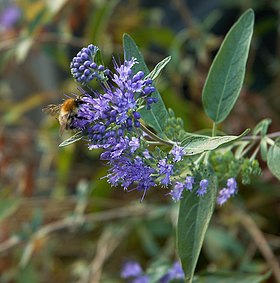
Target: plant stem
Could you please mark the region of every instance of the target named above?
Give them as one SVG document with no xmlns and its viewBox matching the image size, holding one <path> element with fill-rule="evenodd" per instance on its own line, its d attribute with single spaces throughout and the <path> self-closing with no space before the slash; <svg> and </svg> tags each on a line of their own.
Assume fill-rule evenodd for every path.
<svg viewBox="0 0 280 283">
<path fill-rule="evenodd" d="M 216 134 L 216 132 L 217 126 L 216 128 L 216 124 L 214 121 L 212 129 L 212 136 L 213 138 Z"/>
<path fill-rule="evenodd" d="M 259 140 L 263 138 L 262 136 L 244 136 L 246 137 L 242 137 L 241 140 L 244 141 Z M 266 137 L 271 138 L 275 138 L 280 137 L 280 131 L 276 132 L 266 135 Z"/>
<path fill-rule="evenodd" d="M 176 144 L 175 142 L 169 140 L 165 140 L 161 138 L 148 129 L 148 128 L 141 123 L 141 128 L 143 131 L 144 132 L 151 138 L 155 141 L 157 141 L 163 144 L 167 145 L 172 146 Z"/>
</svg>

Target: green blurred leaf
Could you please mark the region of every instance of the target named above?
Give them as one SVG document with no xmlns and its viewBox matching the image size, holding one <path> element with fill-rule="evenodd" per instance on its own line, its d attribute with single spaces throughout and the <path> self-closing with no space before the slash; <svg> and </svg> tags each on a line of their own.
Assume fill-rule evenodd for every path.
<svg viewBox="0 0 280 283">
<path fill-rule="evenodd" d="M 37 93 L 29 97 L 24 99 L 9 107 L 9 111 L 7 111 L 3 117 L 3 123 L 7 124 L 11 124 L 20 121 L 22 116 L 27 112 L 39 106 L 41 106 L 44 101 L 44 93 Z"/>
<path fill-rule="evenodd" d="M 186 155 L 193 155 L 218 148 L 219 146 L 227 144 L 238 139 L 243 136 L 247 134 L 249 130 L 247 128 L 241 135 L 237 136 L 219 136 L 213 137 L 196 135 L 192 135 L 184 139 L 181 144 L 186 150 Z"/>
<path fill-rule="evenodd" d="M 159 75 L 161 71 L 168 63 L 171 59 L 171 56 L 169 56 L 167 57 L 157 64 L 153 70 L 145 77 L 148 78 L 149 78 L 153 80 Z"/>
<path fill-rule="evenodd" d="M 0 222 L 2 221 L 14 212 L 18 207 L 20 203 L 20 200 L 16 199 L 1 199 L 0 202 Z"/>
<path fill-rule="evenodd" d="M 55 1 L 51 0 L 47 0 L 46 3 L 46 4 L 48 7 L 51 13 L 54 14 L 58 13 L 68 1 L 69 0 L 61 0 Z"/>
<path fill-rule="evenodd" d="M 234 234 L 229 231 L 228 229 L 224 229 L 220 227 L 213 226 L 208 229 L 205 237 L 205 241 L 203 249 L 207 256 L 208 260 L 215 264 L 221 268 L 231 268 L 235 264 L 239 263 L 240 260 L 244 255 L 246 251 L 240 241 L 236 238 Z"/>
<path fill-rule="evenodd" d="M 242 272 L 217 272 L 215 273 L 206 273 L 195 278 L 194 283 L 246 283 L 260 283 L 269 278 L 271 274 L 271 272 L 267 272 L 267 273 L 263 275 L 255 274 L 250 274 Z"/>
<path fill-rule="evenodd" d="M 56 181 L 57 179 L 57 183 L 55 186 L 55 190 L 52 191 L 53 196 L 58 197 L 64 196 L 68 193 L 67 191 L 69 183 L 69 176 L 73 162 L 74 158 L 74 152 L 75 148 L 74 146 L 64 147 L 63 149 L 58 151 L 58 155 L 56 157 L 56 162 L 57 168 L 56 172 L 57 176 Z"/>
<path fill-rule="evenodd" d="M 203 197 L 198 197 L 195 193 L 184 190 L 183 197 L 180 203 L 177 230 L 177 244 L 179 256 L 181 260 L 182 266 L 185 273 L 185 282 L 192 282 L 193 275 L 196 267 L 197 262 L 205 235 L 207 229 L 215 206 L 217 191 L 217 179 L 211 169 L 211 174 L 209 178 L 209 185 L 207 189 L 207 193 Z M 195 180 L 200 180 L 202 176 L 196 176 Z M 199 188 L 199 184 L 196 184 L 195 188 Z"/>
<path fill-rule="evenodd" d="M 157 262 L 152 263 L 146 271 L 146 272 L 149 277 L 149 283 L 156 283 L 160 282 L 159 280 L 167 273 L 170 267 L 171 267 L 169 263 L 165 261 L 164 260 L 163 258 L 159 258 Z"/>
<path fill-rule="evenodd" d="M 107 32 L 105 31 L 108 26 L 109 23 L 115 10 L 115 8 L 120 1 L 121 0 L 112 0 L 110 1 L 99 1 L 98 4 L 94 5 L 94 9 L 90 10 L 90 14 L 88 17 L 88 21 L 86 27 L 86 31 L 84 37 L 88 39 L 90 41 L 88 42 L 93 42 L 96 44 L 100 42 L 104 42 L 104 36 L 106 39 Z"/>
<path fill-rule="evenodd" d="M 250 144 L 250 141 L 243 141 L 240 143 L 241 144 L 237 146 L 235 153 L 235 157 L 238 159 L 242 157 L 243 156 L 243 152 L 246 147 Z"/>
<path fill-rule="evenodd" d="M 168 117 L 168 112 L 158 91 L 155 91 L 152 96 L 157 98 L 158 102 L 153 105 L 150 110 L 145 109 L 141 109 L 140 113 L 144 121 L 151 127 L 155 130 L 162 136 L 164 136 L 164 132 L 165 122 Z M 150 73 L 148 68 L 145 63 L 144 59 L 138 48 L 136 44 L 133 40 L 128 34 L 124 34 L 123 40 L 124 54 L 126 60 L 130 60 L 133 57 L 137 59 L 138 63 L 133 68 L 133 72 L 136 73 L 141 70 L 147 75 Z"/>
<path fill-rule="evenodd" d="M 278 138 L 275 142 L 275 144 L 270 147 L 268 151 L 267 159 L 268 167 L 274 176 L 276 176 L 280 181 L 280 138 Z"/>
<path fill-rule="evenodd" d="M 27 264 L 24 268 L 20 268 L 18 273 L 16 282 L 19 283 L 35 283 L 39 282 L 38 278 L 39 278 L 35 268 L 32 263 Z"/>
<path fill-rule="evenodd" d="M 216 123 L 222 122 L 228 115 L 233 107 L 240 93 L 244 78 L 246 62 L 248 56 L 250 43 L 253 32 L 254 18 L 254 13 L 252 9 L 249 9 L 243 14 L 230 30 L 224 40 L 215 58 L 211 67 L 205 84 L 203 89 L 202 100 L 205 111 L 210 118 Z"/>
<path fill-rule="evenodd" d="M 34 41 L 32 37 L 30 36 L 24 36 L 18 43 L 15 50 L 15 54 L 17 63 L 19 63 L 23 62 L 26 58 L 32 46 Z"/>
<path fill-rule="evenodd" d="M 260 132 L 262 136 L 265 136 L 268 130 L 268 128 L 272 121 L 271 119 L 265 119 L 263 120 L 257 124 L 253 130 L 253 134 L 256 135 L 260 134 Z"/>
</svg>

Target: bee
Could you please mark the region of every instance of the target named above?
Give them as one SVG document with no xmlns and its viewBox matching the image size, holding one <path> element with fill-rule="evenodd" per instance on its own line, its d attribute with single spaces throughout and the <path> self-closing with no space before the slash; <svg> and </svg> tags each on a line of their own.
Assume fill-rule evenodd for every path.
<svg viewBox="0 0 280 283">
<path fill-rule="evenodd" d="M 62 135 L 65 130 L 67 130 L 72 129 L 71 125 L 73 121 L 77 116 L 77 114 L 79 106 L 82 102 L 82 101 L 79 97 L 77 98 L 70 98 L 66 99 L 63 103 L 59 104 L 53 104 L 49 105 L 44 108 L 43 107 L 43 112 L 57 117 L 60 124 L 60 135 Z"/>
</svg>

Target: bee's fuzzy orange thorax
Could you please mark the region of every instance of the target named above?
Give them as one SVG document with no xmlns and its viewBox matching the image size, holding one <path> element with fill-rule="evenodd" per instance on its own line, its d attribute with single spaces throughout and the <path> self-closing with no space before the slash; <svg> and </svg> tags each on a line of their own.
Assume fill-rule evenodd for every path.
<svg viewBox="0 0 280 283">
<path fill-rule="evenodd" d="M 70 98 L 66 100 L 65 100 L 61 108 L 62 111 L 67 112 L 74 110 L 72 109 L 75 108 L 76 104 L 75 99 L 71 98 Z"/>
</svg>

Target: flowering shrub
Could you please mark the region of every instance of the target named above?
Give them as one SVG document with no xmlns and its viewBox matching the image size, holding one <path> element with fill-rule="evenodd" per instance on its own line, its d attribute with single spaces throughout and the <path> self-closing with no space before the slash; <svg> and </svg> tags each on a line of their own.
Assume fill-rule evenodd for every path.
<svg viewBox="0 0 280 283">
<path fill-rule="evenodd" d="M 183 270 L 178 263 L 159 277 L 157 282 L 167 282 L 185 277 L 185 282 L 192 282 L 196 265 L 203 241 L 215 204 L 223 205 L 232 197 L 236 195 L 238 190 L 237 179 L 245 184 L 250 182 L 251 175 L 259 175 L 261 171 L 255 156 L 260 149 L 272 173 L 279 178 L 279 141 L 271 139 L 278 136 L 266 133 L 270 122 L 267 118 L 256 126 L 252 136 L 246 136 L 248 129 L 238 136 L 226 135 L 217 135 L 217 125 L 226 119 L 239 96 L 243 81 L 250 43 L 253 31 L 254 15 L 253 10 L 247 10 L 229 32 L 213 63 L 203 90 L 202 99 L 205 112 L 213 121 L 212 134 L 198 134 L 185 132 L 181 118 L 176 118 L 174 112 L 166 109 L 155 85 L 155 79 L 171 58 L 164 59 L 150 73 L 133 39 L 127 35 L 124 36 L 124 60 L 121 64 L 114 60 L 114 70 L 109 70 L 103 65 L 100 49 L 92 44 L 82 49 L 72 61 L 70 66 L 73 77 L 81 85 L 76 100 L 78 101 L 77 110 L 71 120 L 70 128 L 75 132 L 74 136 L 62 142 L 62 147 L 82 139 L 86 142 L 90 150 L 98 148 L 104 149 L 99 157 L 108 163 L 109 169 L 106 177 L 112 186 L 121 186 L 126 191 L 139 190 L 142 202 L 149 190 L 156 186 L 164 190 L 164 194 L 180 204 L 177 231 L 178 252 Z M 132 282 L 152 282 L 136 262 L 126 264 L 122 273 L 123 278 L 134 278 Z M 251 156 L 246 156 L 257 140 L 260 144 Z M 99 89 L 92 89 L 91 83 L 95 79 L 100 85 Z"/>
</svg>

